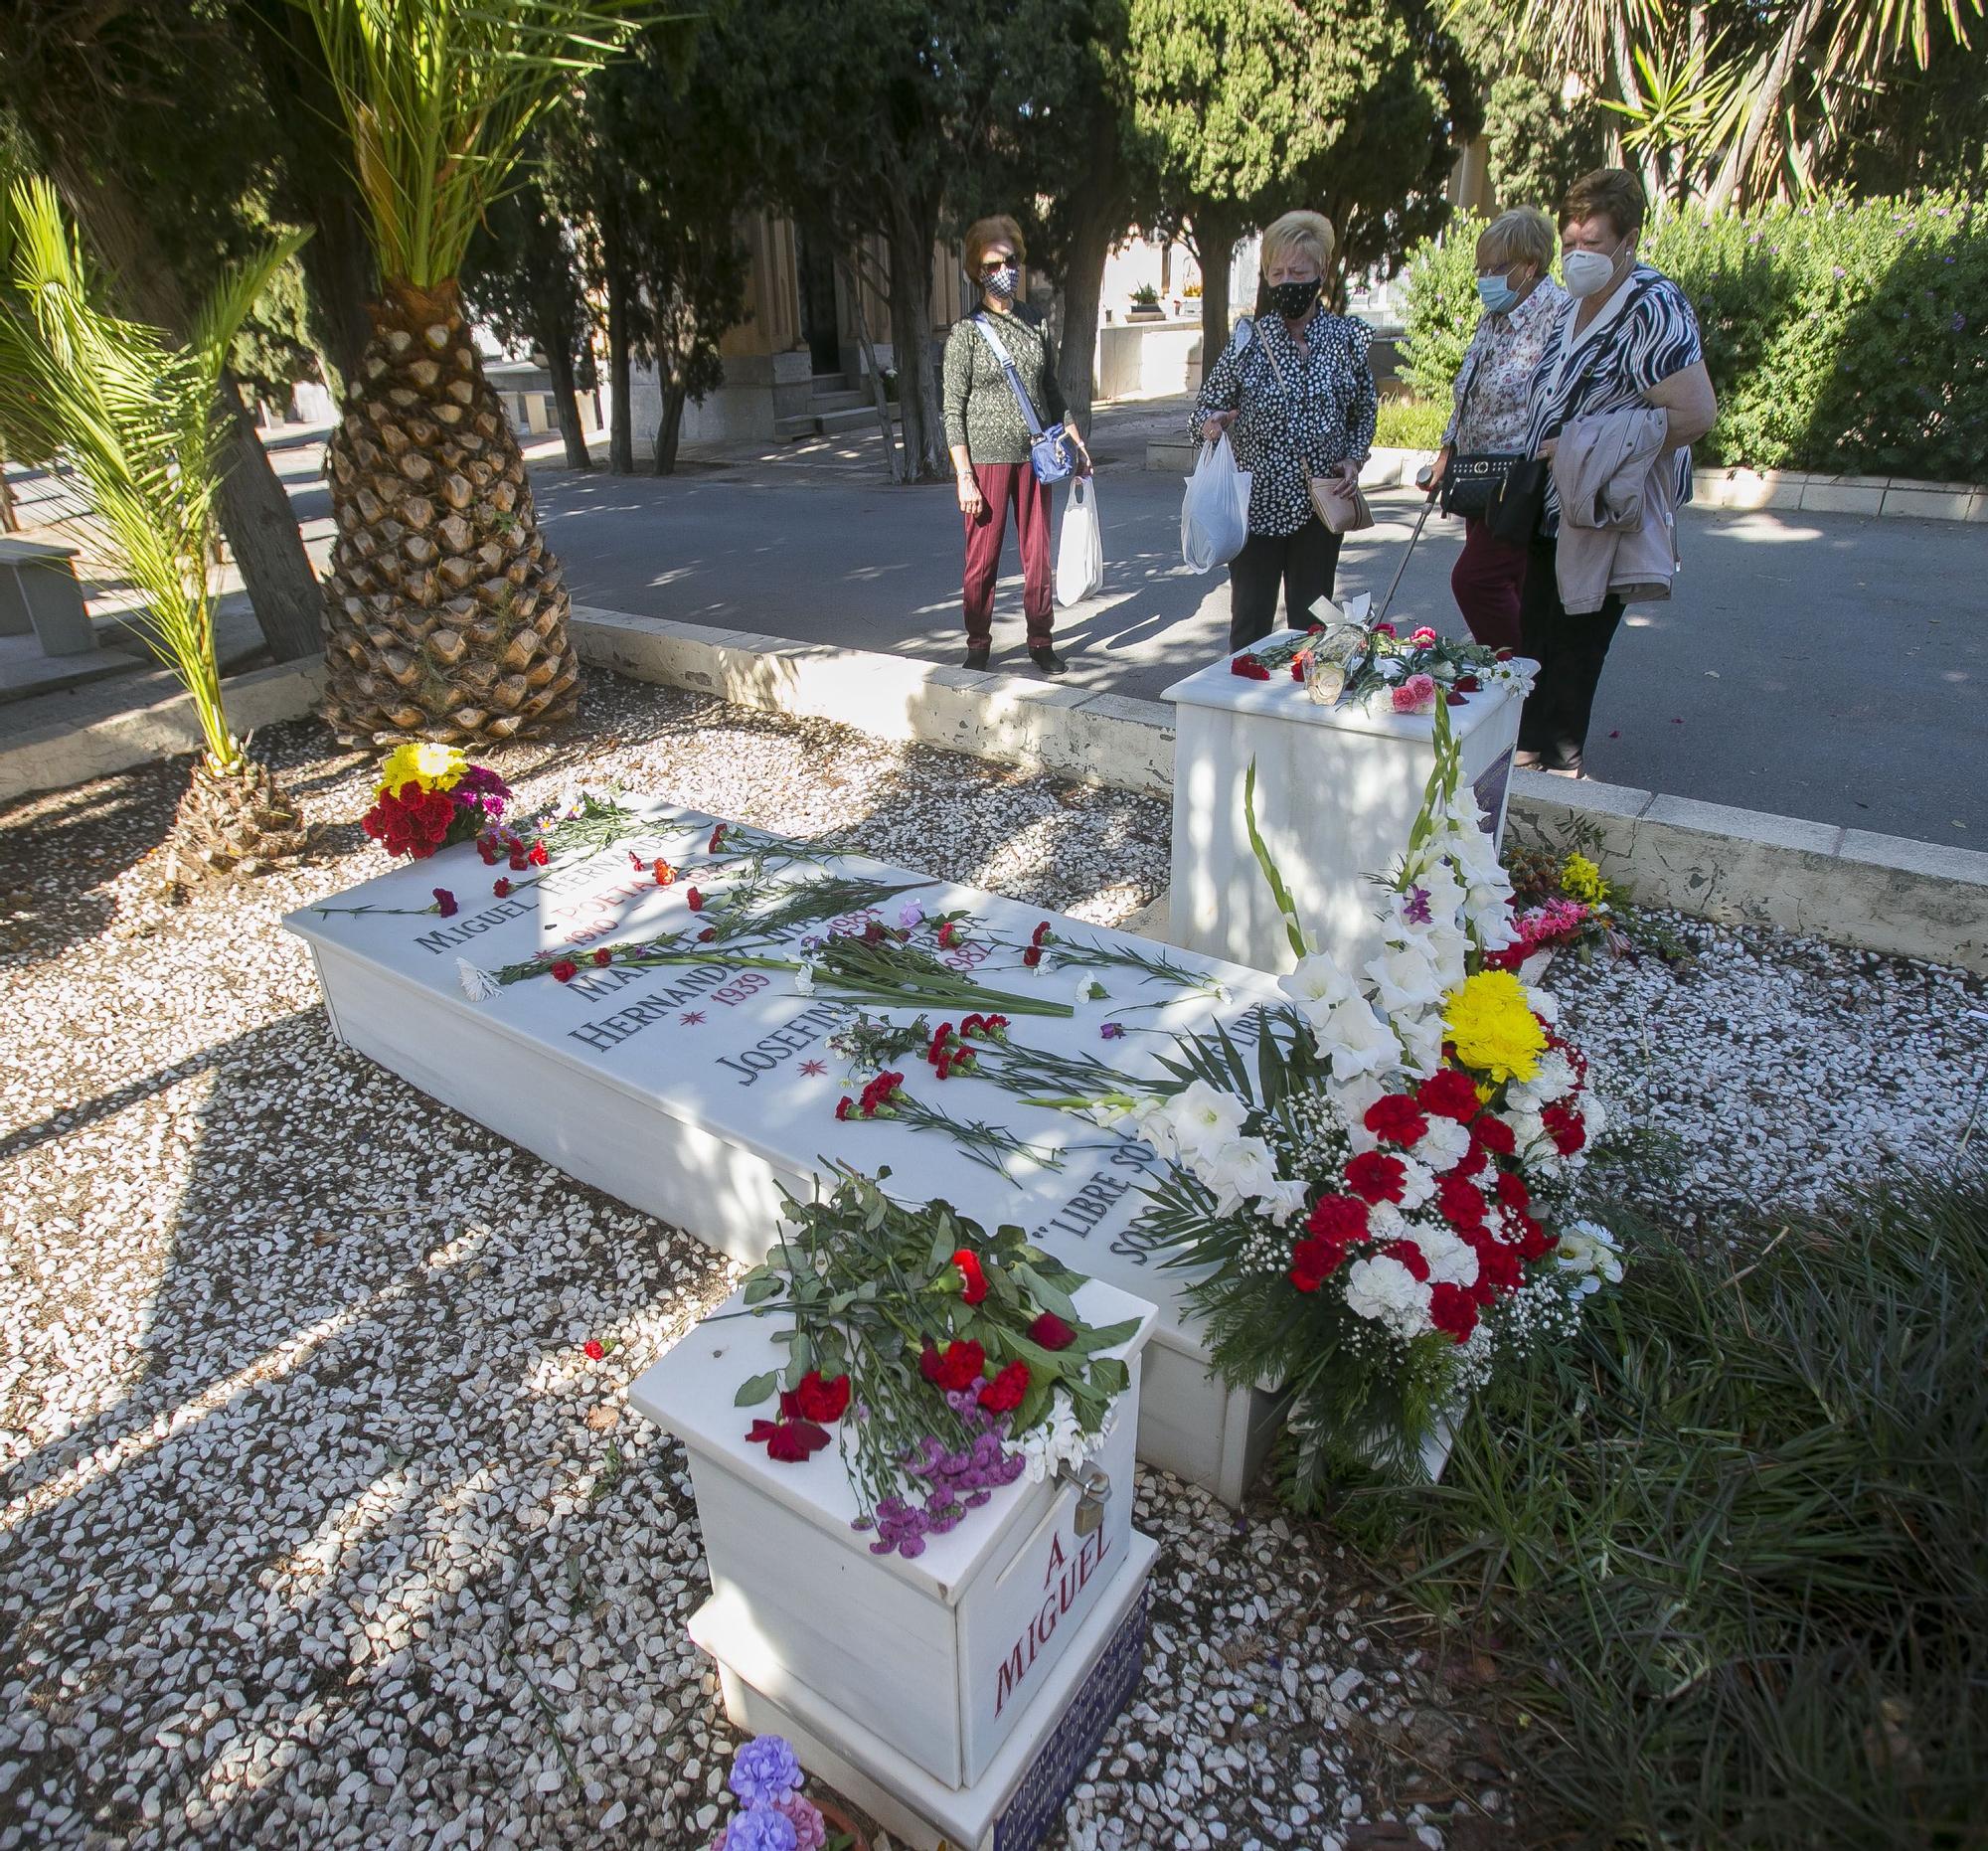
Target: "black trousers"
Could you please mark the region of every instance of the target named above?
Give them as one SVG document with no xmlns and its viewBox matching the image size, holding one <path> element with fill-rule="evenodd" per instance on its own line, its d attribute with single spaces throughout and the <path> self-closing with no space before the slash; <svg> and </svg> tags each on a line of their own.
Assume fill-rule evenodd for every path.
<svg viewBox="0 0 1988 1851">
<path fill-rule="evenodd" d="M 1571 615 L 1562 605 L 1557 579 L 1557 541 L 1548 538 L 1532 544 L 1520 608 L 1521 654 L 1540 662 L 1539 675 L 1522 711 L 1518 740 L 1519 751 L 1538 753 L 1545 766 L 1569 770 L 1580 770 L 1593 701 L 1608 650 L 1623 613 L 1622 599 L 1611 594 L 1596 612 Z"/>
<path fill-rule="evenodd" d="M 1287 537 L 1249 533 L 1242 550 L 1230 564 L 1232 593 L 1231 652 L 1245 648 L 1269 634 L 1273 628 L 1279 588 L 1283 590 L 1287 626 L 1301 629 L 1313 620 L 1310 607 L 1320 596 L 1331 597 L 1342 536 L 1331 533 L 1313 513 L 1302 528 Z"/>
</svg>

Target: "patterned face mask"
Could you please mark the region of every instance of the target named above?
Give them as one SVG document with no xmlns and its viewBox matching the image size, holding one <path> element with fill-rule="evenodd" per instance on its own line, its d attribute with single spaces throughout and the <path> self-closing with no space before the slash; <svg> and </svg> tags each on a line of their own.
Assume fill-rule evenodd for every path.
<svg viewBox="0 0 1988 1851">
<path fill-rule="evenodd" d="M 1010 264 L 983 274 L 981 280 L 984 291 L 999 300 L 1006 300 L 1012 298 L 1018 286 L 1019 274 L 1017 266 Z"/>
<path fill-rule="evenodd" d="M 1287 320 L 1297 319 L 1308 311 L 1317 297 L 1321 286 L 1318 278 L 1307 281 L 1290 281 L 1268 284 L 1267 294 L 1272 307 Z"/>
</svg>

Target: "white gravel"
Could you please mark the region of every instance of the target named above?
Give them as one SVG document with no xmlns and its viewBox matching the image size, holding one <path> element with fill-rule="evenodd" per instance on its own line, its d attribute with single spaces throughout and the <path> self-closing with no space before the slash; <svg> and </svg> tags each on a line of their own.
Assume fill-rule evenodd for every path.
<svg viewBox="0 0 1988 1851">
<path fill-rule="evenodd" d="M 304 949 L 275 926 L 286 908 L 365 879 L 387 864 L 359 832 L 367 764 L 303 723 L 262 739 L 321 831 L 318 865 L 174 910 L 148 892 L 146 867 L 186 775 L 182 760 L 0 809 L 0 992 L 9 1056 L 0 1072 L 0 1846 L 702 1846 L 719 1821 L 731 1743 L 711 1676 L 682 1629 L 707 1588 L 682 1450 L 621 1405 L 625 1382 L 728 1291 L 734 1269 L 689 1238 L 570 1181 L 341 1049 L 330 1039 Z M 1241 1519 L 1162 1474 L 1141 1473 L 1137 1520 L 1162 1541 L 1148 1674 L 1072 1807 L 1068 1842 L 1077 1846 L 1442 1843 L 1435 1819 L 1501 1802 L 1482 1765 L 1460 1761 L 1453 1700 L 1416 1651 L 1419 1621 L 1390 1610 L 1358 1567 L 1260 1502 Z M 607 778 L 794 834 L 854 826 L 876 854 L 1110 923 L 1128 916 L 1165 880 L 1165 806 L 597 677 L 582 730 L 554 748 L 512 748 L 492 759 L 539 802 L 576 777 Z M 614 1345 L 598 1365 L 580 1354 L 588 1336 Z"/>
</svg>

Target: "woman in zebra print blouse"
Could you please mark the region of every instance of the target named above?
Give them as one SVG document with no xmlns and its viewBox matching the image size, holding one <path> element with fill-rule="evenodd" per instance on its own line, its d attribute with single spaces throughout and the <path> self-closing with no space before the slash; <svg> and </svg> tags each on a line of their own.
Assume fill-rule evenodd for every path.
<svg viewBox="0 0 1988 1851">
<path fill-rule="evenodd" d="M 1558 340 L 1550 342 L 1531 381 L 1528 454 L 1551 457 L 1566 426 L 1577 419 L 1647 407 L 1664 412 L 1668 423 L 1661 452 L 1675 472 L 1675 503 L 1692 495 L 1691 443 L 1711 429 L 1718 410 L 1694 313 L 1681 287 L 1636 256 L 1646 209 L 1643 187 L 1626 169 L 1601 169 L 1584 176 L 1568 191 L 1560 215 L 1564 282 L 1574 301 Z M 1561 512 L 1556 489 L 1550 483 L 1540 528 L 1532 545 L 1520 614 L 1523 654 L 1540 661 L 1540 674 L 1521 718 L 1517 763 L 1580 776 L 1592 703 L 1610 642 L 1623 614 L 1622 599 L 1611 593 L 1598 610 L 1574 615 L 1563 605 L 1556 562 Z"/>
</svg>

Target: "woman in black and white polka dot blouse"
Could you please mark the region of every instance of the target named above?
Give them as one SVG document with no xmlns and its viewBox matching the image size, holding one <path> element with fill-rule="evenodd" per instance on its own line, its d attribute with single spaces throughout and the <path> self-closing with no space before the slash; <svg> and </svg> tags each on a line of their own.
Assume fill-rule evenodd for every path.
<svg viewBox="0 0 1988 1851">
<path fill-rule="evenodd" d="M 1309 479 L 1336 475 L 1355 483 L 1373 445 L 1379 397 L 1367 355 L 1372 334 L 1363 322 L 1327 311 L 1319 296 L 1336 238 L 1330 221 L 1320 214 L 1300 211 L 1283 215 L 1263 232 L 1260 260 L 1269 310 L 1242 328 L 1206 375 L 1193 418 L 1196 434 L 1211 439 L 1228 429 L 1240 468 L 1253 472 L 1246 544 L 1230 566 L 1232 592 L 1231 650 L 1244 648 L 1272 631 L 1280 586 L 1288 624 L 1303 626 L 1313 601 L 1332 592 L 1341 539 L 1321 523 L 1310 500 Z"/>
</svg>

